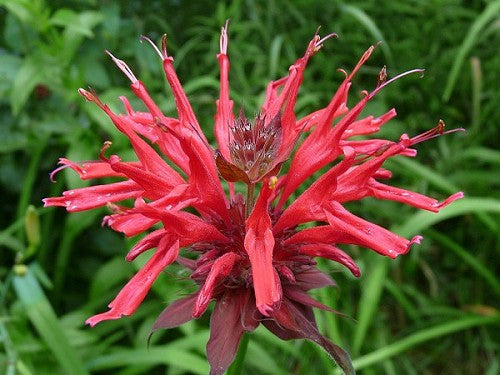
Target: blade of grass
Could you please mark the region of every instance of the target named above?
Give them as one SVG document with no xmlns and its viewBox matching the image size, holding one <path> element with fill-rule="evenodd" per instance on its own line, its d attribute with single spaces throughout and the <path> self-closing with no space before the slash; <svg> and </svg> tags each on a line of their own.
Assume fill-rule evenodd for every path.
<svg viewBox="0 0 500 375">
<path fill-rule="evenodd" d="M 490 212 L 500 213 L 500 201 L 492 198 L 485 198 L 467 197 L 455 202 L 451 205 L 444 208 L 438 213 L 434 213 L 423 211 L 417 213 L 407 219 L 404 224 L 396 228 L 395 231 L 401 235 L 407 237 L 422 231 L 434 224 L 449 218 L 471 213 Z"/>
<path fill-rule="evenodd" d="M 471 26 L 464 40 L 461 45 L 447 79 L 447 81 L 442 98 L 444 102 L 448 102 L 452 93 L 461 68 L 467 55 L 474 45 L 482 31 L 490 21 L 497 17 L 500 10 L 500 0 L 491 2 Z"/>
<path fill-rule="evenodd" d="M 500 164 L 500 151 L 495 150 L 484 147 L 472 147 L 468 148 L 462 152 L 459 158 L 465 160 L 470 159 L 474 159 L 482 162 L 496 164 Z"/>
<path fill-rule="evenodd" d="M 471 69 L 472 89 L 472 122 L 470 132 L 475 135 L 479 131 L 480 123 L 481 101 L 482 78 L 481 63 L 478 57 L 472 57 L 470 60 Z"/>
<path fill-rule="evenodd" d="M 205 359 L 197 355 L 175 347 L 175 342 L 162 347 L 155 347 L 136 349 L 121 349 L 115 353 L 103 355 L 92 359 L 87 364 L 87 368 L 92 371 L 95 371 L 125 367 L 132 365 L 156 366 L 160 364 L 168 365 L 180 369 L 196 374 L 204 375 L 208 373 L 208 364 Z"/>
<path fill-rule="evenodd" d="M 369 262 L 372 265 L 365 278 L 362 289 L 362 293 L 359 305 L 358 316 L 358 323 L 354 332 L 352 354 L 356 355 L 360 350 L 379 304 L 382 288 L 385 281 L 388 268 L 388 259 L 379 257 L 375 254 L 370 254 L 375 258 Z M 404 225 L 394 228 L 395 232 L 404 237 L 410 237 L 420 232 L 436 223 L 449 218 L 469 213 L 494 212 L 500 212 L 500 203 L 498 200 L 485 198 L 464 198 L 443 209 L 438 213 L 423 212 L 418 212 L 407 220 Z"/>
<path fill-rule="evenodd" d="M 430 168 L 414 160 L 408 158 L 398 157 L 387 161 L 386 165 L 391 169 L 391 165 L 395 164 L 400 172 L 414 176 L 421 178 L 427 181 L 435 187 L 440 189 L 445 192 L 450 194 L 460 190 L 459 187 L 450 182 L 448 179 L 438 173 L 437 173 Z"/>
<path fill-rule="evenodd" d="M 478 259 L 457 243 L 452 240 L 448 237 L 438 232 L 433 230 L 429 230 L 428 234 L 430 238 L 438 242 L 443 246 L 455 253 L 459 257 L 475 271 L 476 271 L 479 276 L 483 277 L 497 295 L 500 295 L 500 283 L 493 273 L 482 263 Z"/>
<path fill-rule="evenodd" d="M 362 356 L 353 361 L 354 368 L 358 370 L 362 369 L 392 357 L 412 348 L 420 344 L 433 339 L 444 336 L 463 330 L 479 326 L 483 326 L 493 324 L 500 324 L 500 316 L 497 315 L 493 316 L 466 316 L 457 320 L 449 321 L 429 328 L 423 329 L 402 339 L 384 347 Z"/>
<path fill-rule="evenodd" d="M 341 10 L 346 13 L 350 15 L 358 21 L 376 40 L 382 42 L 381 47 L 387 61 L 388 65 L 393 66 L 393 60 L 391 51 L 381 31 L 372 18 L 367 15 L 364 11 L 357 7 L 350 5 L 341 4 Z"/>
<path fill-rule="evenodd" d="M 84 367 L 82 362 L 76 351 L 71 345 L 52 308 L 30 268 L 28 267 L 25 275 L 15 275 L 13 282 L 14 288 L 25 309 L 30 320 L 54 356 L 66 373 L 77 375 L 87 375 L 88 373 Z"/>
<path fill-rule="evenodd" d="M 371 266 L 369 270 L 366 273 L 364 281 L 362 285 L 362 291 L 359 306 L 357 320 L 358 322 L 354 332 L 352 348 L 352 355 L 355 356 L 359 353 L 365 338 L 366 334 L 378 307 L 384 283 L 386 279 L 388 266 L 388 262 L 386 258 L 383 258 L 376 254 L 372 253 L 368 255 L 368 262 Z"/>
</svg>

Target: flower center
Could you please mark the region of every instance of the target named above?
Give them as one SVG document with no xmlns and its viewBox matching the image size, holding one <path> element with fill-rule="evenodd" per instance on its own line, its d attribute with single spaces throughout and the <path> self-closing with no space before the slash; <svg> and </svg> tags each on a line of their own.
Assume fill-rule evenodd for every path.
<svg viewBox="0 0 500 375">
<path fill-rule="evenodd" d="M 278 151 L 281 141 L 281 118 L 280 113 L 275 117 L 266 125 L 266 119 L 265 115 L 259 114 L 255 117 L 253 124 L 245 117 L 242 110 L 239 117 L 235 120 L 233 125 L 230 129 L 230 154 L 233 163 L 247 174 L 248 178 L 252 181 L 256 181 L 263 177 L 269 171 L 273 164 L 274 159 Z"/>
</svg>

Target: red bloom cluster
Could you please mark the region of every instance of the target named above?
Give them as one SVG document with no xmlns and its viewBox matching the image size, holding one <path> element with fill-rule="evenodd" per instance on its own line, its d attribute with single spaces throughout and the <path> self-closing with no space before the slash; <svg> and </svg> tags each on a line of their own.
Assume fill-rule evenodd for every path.
<svg viewBox="0 0 500 375">
<path fill-rule="evenodd" d="M 151 98 L 143 84 L 134 75 L 125 63 L 110 54 L 113 60 L 132 82 L 132 91 L 147 106 L 147 112 L 135 111 L 125 97 L 121 97 L 126 113 L 117 115 L 92 92 L 80 89 L 80 94 L 100 107 L 110 118 L 116 127 L 129 138 L 139 161 L 125 162 L 118 155 L 104 156 L 111 143 L 105 143 L 100 154 L 100 161 L 79 163 L 60 158 L 61 168 L 71 167 L 83 180 L 116 176 L 124 181 L 65 191 L 62 196 L 44 199 L 45 206 L 64 206 L 70 213 L 107 205 L 114 213 L 104 218 L 104 223 L 127 236 L 138 235 L 160 223 L 162 229 L 155 229 L 140 240 L 128 253 L 126 260 L 131 261 L 144 252 L 156 248 L 148 262 L 125 286 L 109 305 L 110 310 L 86 320 L 90 325 L 132 314 L 143 300 L 156 278 L 170 263 L 177 262 L 192 271 L 191 277 L 199 286 L 198 291 L 169 305 L 155 322 L 154 329 L 174 327 L 202 315 L 211 301 L 216 301 L 211 320 L 211 336 L 206 348 L 213 374 L 222 374 L 233 360 L 242 334 L 253 330 L 261 323 L 282 339 L 307 338 L 323 346 L 347 373 L 352 371 L 348 355 L 318 332 L 312 308 L 332 310 L 308 296 L 308 290 L 335 284 L 331 278 L 317 269 L 314 258 L 323 257 L 344 265 L 357 277 L 361 273 L 352 258 L 336 245 L 353 244 L 369 248 L 392 258 L 407 252 L 412 244 L 420 242 L 420 235 L 408 240 L 351 213 L 343 207 L 343 203 L 369 197 L 396 201 L 434 212 L 464 195 L 458 192 L 441 202 L 417 193 L 393 187 L 380 181 L 390 179 L 391 173 L 381 166 L 387 158 L 398 155 L 415 156 L 414 144 L 444 133 L 442 123 L 427 133 L 411 138 L 405 134 L 396 142 L 379 139 L 351 140 L 351 137 L 375 133 L 397 113 L 393 109 L 378 117 L 357 118 L 368 103 L 380 89 L 398 77 L 421 70 L 407 72 L 388 81 L 383 67 L 375 90 L 368 93 L 352 108 L 347 107 L 347 98 L 353 76 L 370 56 L 374 47 L 368 49 L 350 74 L 343 71 L 345 78 L 327 106 L 301 119 L 296 118 L 294 108 L 306 65 L 333 33 L 321 39 L 316 33 L 302 56 L 290 68 L 287 76 L 269 83 L 261 113 L 251 122 L 242 114 L 235 119 L 229 93 L 227 43 L 227 24 L 222 29 L 218 59 L 220 67 L 220 96 L 216 103 L 215 128 L 218 150 L 213 150 L 208 144 L 173 67 L 173 58 L 167 54 L 165 36 L 159 49 L 147 38 L 159 54 L 176 103 L 178 118 L 166 117 Z M 286 204 L 300 185 L 317 171 L 332 162 L 336 163 L 294 200 Z M 235 192 L 235 182 L 247 185 L 247 197 Z M 132 198 L 136 201 L 133 207 L 118 206 L 114 203 Z M 289 159 L 290 163 L 287 174 L 280 174 L 281 165 Z M 321 224 L 301 230 L 300 224 L 312 222 Z M 308 135 L 299 146 L 296 141 L 303 133 Z M 164 155 L 159 155 L 150 144 L 155 144 Z M 163 158 L 168 159 L 179 168 L 173 169 Z M 183 247 L 187 254 L 178 254 Z"/>
</svg>

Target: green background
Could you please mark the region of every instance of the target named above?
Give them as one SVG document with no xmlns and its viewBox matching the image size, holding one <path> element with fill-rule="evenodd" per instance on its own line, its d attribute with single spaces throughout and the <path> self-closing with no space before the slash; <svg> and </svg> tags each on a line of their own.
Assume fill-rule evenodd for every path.
<svg viewBox="0 0 500 375">
<path fill-rule="evenodd" d="M 90 86 L 114 109 L 123 111 L 117 97 L 130 94 L 127 80 L 103 52 L 106 48 L 129 64 L 167 115 L 175 110 L 157 55 L 138 39 L 141 33 L 157 40 L 167 32 L 169 52 L 205 133 L 213 140 L 212 124 L 218 90 L 218 68 L 216 57 L 220 28 L 229 17 L 229 45 L 231 93 L 238 109 L 243 104 L 247 113 L 258 112 L 266 83 L 286 74 L 288 66 L 302 54 L 318 25 L 323 35 L 335 31 L 340 38 L 328 41 L 308 65 L 297 105 L 299 117 L 325 105 L 343 78 L 336 68 L 351 70 L 364 51 L 379 40 L 382 44 L 354 79 L 351 100 L 363 89 L 373 90 L 380 67 L 387 65 L 389 77 L 413 68 L 426 68 L 425 78 L 410 76 L 390 85 L 370 103 L 366 113 L 378 115 L 395 106 L 399 115 L 381 130 L 381 136 L 395 141 L 403 131 L 413 136 L 434 126 L 441 117 L 450 129 L 463 126 L 468 132 L 452 134 L 420 144 L 417 159 L 397 158 L 384 165 L 395 173 L 392 184 L 441 199 L 459 190 L 467 196 L 436 215 L 394 203 L 369 199 L 347 205 L 351 211 L 408 237 L 423 233 L 425 241 L 394 262 L 354 246 L 346 247 L 363 271 L 358 280 L 332 262 L 320 263 L 337 280 L 338 288 L 319 290 L 314 297 L 353 318 L 344 318 L 320 311 L 317 316 L 321 332 L 349 351 L 361 374 L 498 374 L 500 282 L 498 278 L 500 186 L 499 119 L 500 83 L 500 1 L 316 1 L 107 1 L 80 1 L 0 0 L 0 185 L 2 199 L 0 229 L 0 374 L 205 374 L 208 370 L 204 349 L 208 336 L 208 315 L 177 329 L 155 334 L 147 346 L 151 324 L 167 303 L 194 289 L 184 270 L 172 265 L 161 277 L 134 316 L 104 323 L 92 329 L 82 326 L 86 318 L 102 310 L 145 260 L 129 264 L 122 259 L 134 241 L 99 225 L 105 209 L 68 215 L 61 209 L 41 209 L 41 198 L 58 195 L 65 189 L 85 186 L 73 173 L 61 172 L 53 185 L 47 176 L 62 155 L 76 161 L 95 160 L 104 140 L 113 140 L 113 151 L 126 159 L 133 158 L 128 142 L 96 107 L 77 95 L 77 88 Z M 251 337 L 243 370 L 244 374 L 330 374 L 335 366 L 320 349 L 305 341 L 282 342 L 260 327 Z"/>
</svg>

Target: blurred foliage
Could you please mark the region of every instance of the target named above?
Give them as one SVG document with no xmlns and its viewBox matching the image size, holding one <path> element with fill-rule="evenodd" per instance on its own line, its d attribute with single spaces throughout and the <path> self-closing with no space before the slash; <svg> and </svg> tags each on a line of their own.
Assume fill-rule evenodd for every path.
<svg viewBox="0 0 500 375">
<path fill-rule="evenodd" d="M 394 106 L 399 116 L 383 129 L 383 136 L 395 140 L 403 131 L 413 135 L 432 127 L 440 117 L 451 127 L 467 127 L 467 135 L 455 134 L 421 144 L 417 160 L 398 159 L 387 164 L 394 172 L 394 183 L 438 198 L 462 189 L 469 197 L 437 215 L 417 213 L 412 208 L 368 199 L 349 208 L 408 237 L 421 232 L 428 240 L 393 263 L 353 246 L 348 249 L 360 265 L 364 275 L 357 281 L 331 263 L 322 264 L 338 281 L 339 289 L 318 291 L 318 298 L 356 320 L 318 313 L 321 331 L 351 352 L 355 364 L 362 374 L 494 374 L 499 372 L 499 270 L 500 153 L 499 149 L 500 1 L 417 0 L 384 2 L 384 7 L 375 1 L 330 2 L 271 0 L 254 0 L 182 2 L 178 1 L 0 0 L 0 184 L 3 193 L 0 225 L 0 374 L 78 374 L 207 373 L 204 346 L 209 333 L 207 316 L 171 331 L 153 335 L 150 348 L 146 347 L 151 324 L 166 303 L 194 288 L 180 268 L 171 267 L 156 283 L 151 294 L 133 316 L 90 329 L 82 326 L 88 316 L 101 311 L 140 264 L 127 264 L 122 257 L 137 239 L 127 239 L 98 225 L 104 210 L 67 215 L 61 209 L 40 209 L 42 197 L 59 195 L 63 189 L 84 186 L 74 174 L 62 172 L 54 185 L 47 177 L 61 155 L 74 160 L 95 160 L 103 140 L 112 140 L 117 153 L 130 156 L 129 144 L 100 112 L 77 95 L 77 88 L 92 86 L 111 107 L 121 111 L 117 97 L 127 93 L 128 82 L 104 53 L 106 49 L 127 62 L 146 85 L 165 113 L 173 113 L 174 105 L 157 57 L 150 47 L 137 41 L 142 33 L 157 41 L 164 32 L 168 34 L 168 47 L 186 91 L 210 139 L 218 87 L 218 68 L 216 61 L 220 26 L 230 17 L 231 90 L 237 107 L 244 105 L 247 112 L 257 112 L 266 83 L 287 73 L 287 67 L 300 55 L 319 25 L 323 33 L 336 32 L 340 38 L 329 42 L 309 63 L 297 107 L 300 115 L 324 106 L 343 77 L 336 68 L 351 69 L 369 44 L 384 42 L 358 75 L 353 92 L 374 87 L 380 66 L 387 64 L 389 76 L 417 67 L 426 68 L 425 78 L 406 77 L 381 93 L 368 108 L 377 115 Z M 305 341 L 282 342 L 259 329 L 251 338 L 243 373 L 295 374 L 332 373 L 332 365 L 324 353 Z"/>
</svg>

